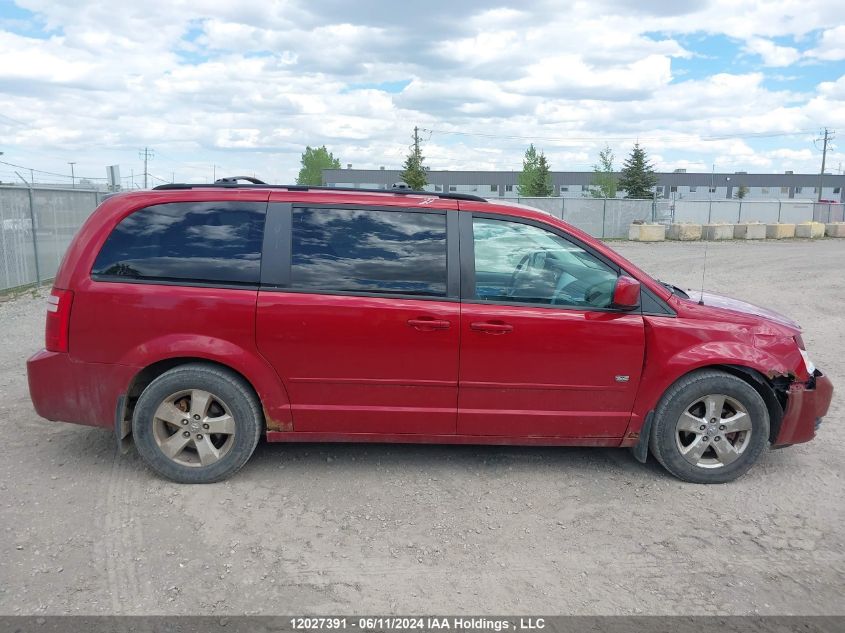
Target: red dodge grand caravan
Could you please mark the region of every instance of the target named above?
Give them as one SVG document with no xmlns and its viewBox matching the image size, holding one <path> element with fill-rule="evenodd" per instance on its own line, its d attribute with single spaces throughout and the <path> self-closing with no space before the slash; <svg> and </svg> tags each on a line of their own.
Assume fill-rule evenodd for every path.
<svg viewBox="0 0 845 633">
<path fill-rule="evenodd" d="M 113 428 L 124 450 L 132 440 L 145 461 L 159 474 L 180 482 L 214 482 L 233 474 L 248 460 L 261 436 L 272 442 L 343 441 L 561 445 L 629 447 L 641 462 L 651 453 L 669 472 L 686 481 L 711 483 L 731 481 L 748 470 L 769 444 L 778 447 L 809 441 L 829 407 L 833 385 L 806 356 L 798 325 L 779 315 L 716 295 L 693 296 L 655 280 L 596 239 L 542 212 L 490 203 L 474 196 L 393 190 L 373 191 L 267 185 L 234 177 L 209 185 L 166 185 L 156 190 L 115 195 L 102 203 L 81 228 L 66 253 L 47 304 L 46 347 L 28 361 L 30 393 L 38 414 L 49 419 Z"/>
</svg>

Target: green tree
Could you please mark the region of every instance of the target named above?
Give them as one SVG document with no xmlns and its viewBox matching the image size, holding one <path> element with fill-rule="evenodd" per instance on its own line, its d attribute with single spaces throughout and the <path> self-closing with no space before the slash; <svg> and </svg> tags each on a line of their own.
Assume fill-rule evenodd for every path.
<svg viewBox="0 0 845 633">
<path fill-rule="evenodd" d="M 406 158 L 403 164 L 403 170 L 400 176 L 401 180 L 412 190 L 421 191 L 428 183 L 427 179 L 426 168 L 423 164 L 424 160 L 420 147 L 418 128 L 415 126 L 413 137 L 414 141 L 409 154 Z"/>
<path fill-rule="evenodd" d="M 637 142 L 633 147 L 631 154 L 624 162 L 618 187 L 625 191 L 627 198 L 651 198 L 653 194 L 651 189 L 656 186 L 658 179 L 652 166 L 648 161 L 646 153 Z"/>
<path fill-rule="evenodd" d="M 519 195 L 529 197 L 547 197 L 552 195 L 553 189 L 551 182 L 550 166 L 547 159 L 542 151 L 538 152 L 532 143 L 526 150 L 523 162 L 523 169 L 518 178 Z"/>
<path fill-rule="evenodd" d="M 609 146 L 605 146 L 605 148 L 599 152 L 599 162 L 592 167 L 594 173 L 590 189 L 590 194 L 596 198 L 615 198 L 617 193 L 617 177 L 613 169 L 614 154 Z"/>
<path fill-rule="evenodd" d="M 340 160 L 336 158 L 329 152 L 325 146 L 314 148 L 307 146 L 301 157 L 301 168 L 296 180 L 296 184 L 305 185 L 320 186 L 324 184 L 322 170 L 327 169 L 340 169 Z"/>
<path fill-rule="evenodd" d="M 740 185 L 735 193 L 735 198 L 742 200 L 748 195 L 749 191 L 748 187 L 744 185 Z"/>
</svg>

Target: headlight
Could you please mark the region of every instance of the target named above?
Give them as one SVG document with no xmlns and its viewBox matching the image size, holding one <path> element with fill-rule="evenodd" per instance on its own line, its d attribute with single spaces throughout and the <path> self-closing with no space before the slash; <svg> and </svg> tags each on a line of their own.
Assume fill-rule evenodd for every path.
<svg viewBox="0 0 845 633">
<path fill-rule="evenodd" d="M 804 349 L 799 350 L 805 364 L 808 374 L 813 375 L 815 371 L 815 367 Z"/>
</svg>

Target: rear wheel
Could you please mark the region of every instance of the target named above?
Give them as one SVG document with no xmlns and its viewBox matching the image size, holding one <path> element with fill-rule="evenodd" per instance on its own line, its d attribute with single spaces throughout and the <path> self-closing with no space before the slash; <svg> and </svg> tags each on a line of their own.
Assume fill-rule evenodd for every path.
<svg viewBox="0 0 845 633">
<path fill-rule="evenodd" d="M 245 464 L 255 449 L 263 424 L 258 401 L 251 389 L 239 376 L 222 368 L 203 364 L 190 364 L 175 368 L 163 374 L 150 383 L 140 396 L 133 414 L 133 435 L 136 446 L 144 461 L 160 475 L 181 483 L 210 483 L 230 477 Z"/>
<path fill-rule="evenodd" d="M 766 447 L 769 434 L 769 416 L 764 400 L 753 387 L 736 376 L 714 370 L 702 370 L 684 377 L 674 384 L 663 397 L 655 412 L 655 420 L 650 439 L 651 453 L 670 473 L 683 480 L 696 483 L 722 483 L 734 480 L 749 470 Z"/>
</svg>

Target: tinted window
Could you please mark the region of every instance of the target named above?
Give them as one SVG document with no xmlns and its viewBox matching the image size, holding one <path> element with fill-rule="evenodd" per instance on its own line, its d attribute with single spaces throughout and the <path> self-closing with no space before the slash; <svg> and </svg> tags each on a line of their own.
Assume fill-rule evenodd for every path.
<svg viewBox="0 0 845 633">
<path fill-rule="evenodd" d="M 293 213 L 291 280 L 294 288 L 334 291 L 357 291 L 438 296 L 446 294 L 446 214 L 344 209 L 295 209 Z"/>
<path fill-rule="evenodd" d="M 611 303 L 617 275 L 616 271 L 577 245 L 553 233 L 531 225 L 494 219 L 473 218 L 473 226 L 476 278 L 476 298 L 487 301 L 520 302 L 578 307 L 607 308 Z"/>
<path fill-rule="evenodd" d="M 222 202 L 204 203 L 177 203 L 152 206 L 134 212 L 119 223 L 107 240 L 98 256 L 92 271 L 97 277 L 107 277 L 180 281 L 197 281 L 258 284 L 259 278 L 266 203 Z"/>
</svg>

